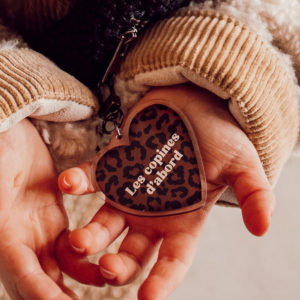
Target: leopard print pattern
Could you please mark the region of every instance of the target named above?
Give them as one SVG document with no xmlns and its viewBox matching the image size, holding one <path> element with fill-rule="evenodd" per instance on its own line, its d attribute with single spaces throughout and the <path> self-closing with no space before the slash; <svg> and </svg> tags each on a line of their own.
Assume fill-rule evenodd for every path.
<svg viewBox="0 0 300 300">
<path fill-rule="evenodd" d="M 96 179 L 100 188 L 105 194 L 109 203 L 130 213 L 137 214 L 144 212 L 155 214 L 157 212 L 169 214 L 190 210 L 195 207 L 201 206 L 202 199 L 201 182 L 197 159 L 191 139 L 184 123 L 178 114 L 173 110 L 163 105 L 156 104 L 145 108 L 136 115 L 131 122 L 129 133 L 130 145 L 114 148 L 105 153 L 99 160 L 96 167 Z"/>
</svg>

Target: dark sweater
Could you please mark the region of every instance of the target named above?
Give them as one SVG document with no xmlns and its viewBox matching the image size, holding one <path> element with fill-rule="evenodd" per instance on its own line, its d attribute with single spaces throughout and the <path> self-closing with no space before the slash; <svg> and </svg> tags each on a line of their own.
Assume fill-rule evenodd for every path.
<svg viewBox="0 0 300 300">
<path fill-rule="evenodd" d="M 132 27 L 132 18 L 151 22 L 166 17 L 173 12 L 181 7 L 185 6 L 191 1 L 187 0 L 136 0 L 115 1 L 109 0 L 80 0 L 65 18 L 50 28 L 42 34 L 29 38 L 28 41 L 32 48 L 44 54 L 51 59 L 63 69 L 74 76 L 93 90 L 97 83 L 102 77 L 107 67 L 118 44 L 122 34 Z"/>
</svg>

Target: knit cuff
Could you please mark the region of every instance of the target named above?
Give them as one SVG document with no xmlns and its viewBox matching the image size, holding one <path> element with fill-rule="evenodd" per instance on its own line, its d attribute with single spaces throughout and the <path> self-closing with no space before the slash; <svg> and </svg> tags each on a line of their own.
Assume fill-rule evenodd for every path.
<svg viewBox="0 0 300 300">
<path fill-rule="evenodd" d="M 231 112 L 242 127 L 254 145 L 257 151 L 266 174 L 272 184 L 275 182 L 284 163 L 288 159 L 297 139 L 298 131 L 298 108 L 295 87 L 292 80 L 274 51 L 266 45 L 258 35 L 238 21 L 228 16 L 213 11 L 193 10 L 180 12 L 171 18 L 157 23 L 149 30 L 143 36 L 128 54 L 122 66 L 116 82 L 116 91 L 121 98 L 125 106 L 130 106 L 150 88 L 154 86 L 172 85 L 190 81 L 211 91 L 223 99 L 228 99 Z"/>
<path fill-rule="evenodd" d="M 54 63 L 38 53 L 28 48 L 16 48 L 12 47 L 2 47 L 0 50 L 0 131 L 5 130 L 24 118 L 29 116 L 50 121 L 73 121 L 87 118 L 92 115 L 97 108 L 97 103 L 96 98 L 90 90 L 73 77 L 59 69 Z"/>
</svg>

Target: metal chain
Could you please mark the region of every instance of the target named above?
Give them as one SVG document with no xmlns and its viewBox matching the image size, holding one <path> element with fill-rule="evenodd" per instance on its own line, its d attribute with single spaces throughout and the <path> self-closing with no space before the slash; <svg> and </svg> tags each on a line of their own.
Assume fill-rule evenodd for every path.
<svg viewBox="0 0 300 300">
<path fill-rule="evenodd" d="M 105 72 L 101 80 L 98 84 L 98 90 L 99 96 L 103 98 L 104 90 L 108 91 L 109 96 L 105 99 L 101 107 L 99 112 L 99 116 L 103 119 L 102 129 L 103 133 L 109 134 L 116 129 L 119 139 L 122 135 L 120 128 L 124 118 L 123 110 L 122 112 L 120 98 L 114 93 L 113 84 L 113 73 L 116 69 L 119 64 L 121 59 L 125 56 L 129 46 L 137 37 L 139 32 L 147 23 L 147 21 L 143 21 L 132 18 L 131 23 L 133 24 L 131 28 L 124 33 L 121 37 L 119 43 Z"/>
</svg>

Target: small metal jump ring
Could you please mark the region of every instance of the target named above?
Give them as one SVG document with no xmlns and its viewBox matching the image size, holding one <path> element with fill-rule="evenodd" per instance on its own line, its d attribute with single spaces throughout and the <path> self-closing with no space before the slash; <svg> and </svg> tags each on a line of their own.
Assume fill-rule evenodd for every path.
<svg viewBox="0 0 300 300">
<path fill-rule="evenodd" d="M 117 136 L 120 140 L 122 138 L 122 134 L 120 129 L 118 125 L 116 124 L 115 123 L 115 128 L 117 132 Z"/>
<path fill-rule="evenodd" d="M 102 129 L 104 133 L 109 134 L 113 131 L 116 130 L 117 130 L 118 134 L 118 136 L 122 136 L 120 132 L 120 127 L 123 121 L 124 117 L 124 115 L 121 109 L 118 109 L 114 111 L 109 113 L 105 118 L 102 125 Z M 114 125 L 109 128 L 108 124 L 109 125 Z"/>
</svg>

